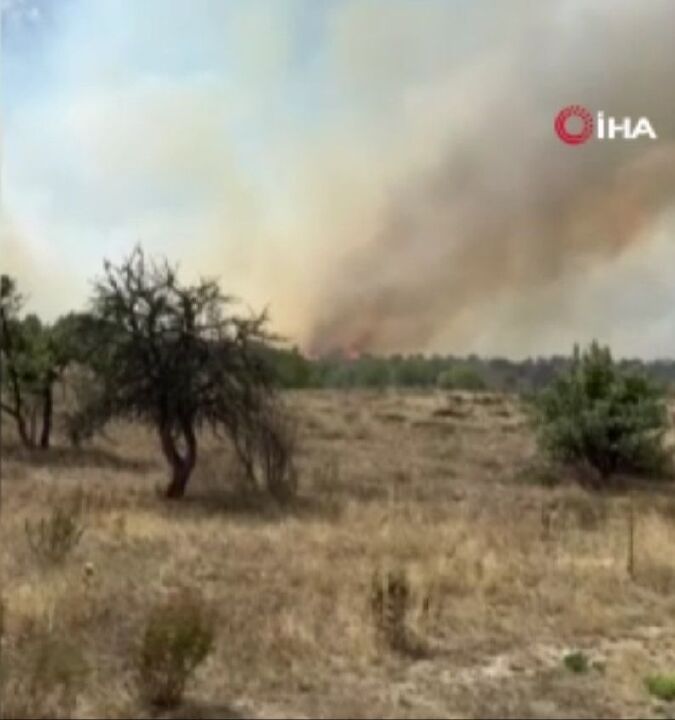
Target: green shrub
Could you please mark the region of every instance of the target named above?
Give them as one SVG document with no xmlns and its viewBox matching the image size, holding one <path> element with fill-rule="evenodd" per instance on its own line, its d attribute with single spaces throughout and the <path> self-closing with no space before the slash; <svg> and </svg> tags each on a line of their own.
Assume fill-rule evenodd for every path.
<svg viewBox="0 0 675 720">
<path fill-rule="evenodd" d="M 621 369 L 613 360 L 608 348 L 602 348 L 595 342 L 581 355 L 576 347 L 570 369 L 558 376 L 550 387 L 541 392 L 535 399 L 535 414 L 540 446 L 553 459 L 567 463 L 587 463 L 597 471 L 603 480 L 618 471 L 630 471 L 651 474 L 662 472 L 666 465 L 666 456 L 662 444 L 662 438 L 668 424 L 663 392 L 645 377 L 635 372 Z"/>
<path fill-rule="evenodd" d="M 138 659 L 138 680 L 142 696 L 154 706 L 168 708 L 178 706 L 182 700 L 187 682 L 214 648 L 215 623 L 212 613 L 200 596 L 194 592 L 182 590 L 151 610 L 146 626 Z"/>
<path fill-rule="evenodd" d="M 563 658 L 563 665 L 571 672 L 577 674 L 583 674 L 589 671 L 589 661 L 586 655 L 580 651 L 575 651 L 566 654 Z"/>
<path fill-rule="evenodd" d="M 53 508 L 49 515 L 33 522 L 27 520 L 25 524 L 26 537 L 30 548 L 38 560 L 47 564 L 59 564 L 66 558 L 79 542 L 83 533 L 83 528 L 79 521 L 79 508 L 74 505 L 60 505 Z"/>
<path fill-rule="evenodd" d="M 645 677 L 645 685 L 650 694 L 662 700 L 669 702 L 675 700 L 675 674 L 657 674 Z"/>
</svg>

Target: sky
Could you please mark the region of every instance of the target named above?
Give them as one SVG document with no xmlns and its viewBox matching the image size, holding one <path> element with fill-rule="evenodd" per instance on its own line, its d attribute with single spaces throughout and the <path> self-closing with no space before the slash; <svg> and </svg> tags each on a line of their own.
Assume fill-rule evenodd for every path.
<svg viewBox="0 0 675 720">
<path fill-rule="evenodd" d="M 104 258 L 119 260 L 137 243 L 178 263 L 187 277 L 212 276 L 254 310 L 269 306 L 274 327 L 310 351 L 352 346 L 362 350 L 476 352 L 516 356 L 569 350 L 572 342 L 599 336 L 624 354 L 650 356 L 675 355 L 675 285 L 668 276 L 675 257 L 671 163 L 673 108 L 666 101 L 675 63 L 668 23 L 675 20 L 675 6 L 667 0 L 652 0 L 643 11 L 627 0 L 599 0 L 592 6 L 573 0 L 488 2 L 483 0 L 0 0 L 2 27 L 0 54 L 2 119 L 0 265 L 18 278 L 35 310 L 49 318 L 84 305 Z M 620 150 L 601 147 L 573 156 L 551 133 L 554 110 L 573 101 L 620 108 L 618 89 L 628 87 L 631 109 L 660 121 L 659 146 Z M 610 229 L 605 215 L 629 206 L 641 220 L 619 245 L 603 239 Z M 578 214 L 597 235 L 597 253 L 577 253 L 579 232 L 567 219 Z M 644 54 L 633 68 L 630 41 L 643 32 Z M 557 232 L 551 207 L 562 208 L 565 231 Z M 597 198 L 589 212 L 573 187 Z"/>
</svg>

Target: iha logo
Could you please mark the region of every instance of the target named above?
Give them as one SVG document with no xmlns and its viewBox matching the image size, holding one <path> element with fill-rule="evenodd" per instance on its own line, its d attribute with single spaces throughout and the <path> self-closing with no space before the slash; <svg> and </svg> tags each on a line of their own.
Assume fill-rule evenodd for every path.
<svg viewBox="0 0 675 720">
<path fill-rule="evenodd" d="M 571 105 L 562 109 L 555 117 L 554 126 L 555 132 L 562 141 L 570 145 L 580 145 L 593 137 L 595 129 L 595 137 L 599 140 L 635 140 L 645 136 L 654 141 L 658 137 L 647 117 L 641 117 L 635 122 L 629 117 L 625 117 L 620 120 L 611 116 L 606 116 L 603 111 L 597 112 L 595 119 L 590 111 L 579 105 Z"/>
<path fill-rule="evenodd" d="M 556 132 L 561 140 L 566 143 L 572 145 L 576 145 L 584 143 L 593 135 L 594 123 L 593 117 L 587 109 L 579 105 L 571 105 L 562 109 L 556 116 L 554 126 Z M 576 131 L 569 131 L 568 126 L 573 124 L 572 119 L 577 126 Z"/>
</svg>

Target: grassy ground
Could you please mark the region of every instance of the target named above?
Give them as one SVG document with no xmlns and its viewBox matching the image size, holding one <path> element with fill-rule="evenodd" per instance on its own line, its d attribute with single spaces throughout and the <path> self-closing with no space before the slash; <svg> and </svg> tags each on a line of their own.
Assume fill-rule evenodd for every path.
<svg viewBox="0 0 675 720">
<path fill-rule="evenodd" d="M 647 694 L 645 676 L 675 670 L 675 496 L 668 485 L 631 485 L 632 490 L 592 496 L 567 479 L 550 488 L 534 462 L 534 442 L 517 402 L 509 397 L 410 393 L 320 392 L 289 395 L 300 429 L 300 497 L 290 510 L 242 497 L 232 485 L 233 458 L 207 437 L 188 498 L 169 505 L 156 492 L 167 476 L 153 436 L 138 426 L 117 426 L 93 447 L 76 452 L 63 446 L 29 457 L 10 440 L 4 454 L 4 500 L 0 530 L 0 568 L 6 609 L 3 663 L 14 683 L 4 712 L 105 717 L 150 716 L 137 697 L 133 664 L 149 608 L 177 586 L 199 587 L 218 612 L 216 649 L 189 686 L 186 702 L 172 717 L 530 717 L 667 716 L 672 708 Z M 41 699 L 28 681 L 17 681 L 30 650 L 61 638 L 77 648 L 88 670 L 73 672 L 74 696 Z M 44 567 L 31 551 L 24 526 L 75 500 L 83 509 L 83 538 L 60 567 Z M 404 572 L 410 589 L 405 615 L 407 644 L 397 651 L 386 648 L 377 633 L 370 602 L 374 573 Z M 589 668 L 576 674 L 563 660 L 567 653 L 582 652 Z M 45 672 L 77 665 L 63 648 Z"/>
</svg>

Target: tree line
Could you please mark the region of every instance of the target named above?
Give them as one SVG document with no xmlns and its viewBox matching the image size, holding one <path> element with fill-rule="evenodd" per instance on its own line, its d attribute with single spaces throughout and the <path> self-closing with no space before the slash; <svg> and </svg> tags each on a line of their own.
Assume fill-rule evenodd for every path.
<svg viewBox="0 0 675 720">
<path fill-rule="evenodd" d="M 573 359 L 569 356 L 536 357 L 517 360 L 502 358 L 485 358 L 474 355 L 463 357 L 451 355 L 394 354 L 390 356 L 367 354 L 349 358 L 338 353 L 320 358 L 309 358 L 297 348 L 288 349 L 280 348 L 271 351 L 272 360 L 279 383 L 286 388 L 423 388 L 435 388 L 479 391 L 483 390 L 529 394 L 537 392 L 550 385 L 558 375 L 572 367 Z M 639 359 L 622 359 L 616 361 L 621 370 L 641 372 L 663 386 L 675 385 L 675 360 L 644 361 Z"/>
</svg>

